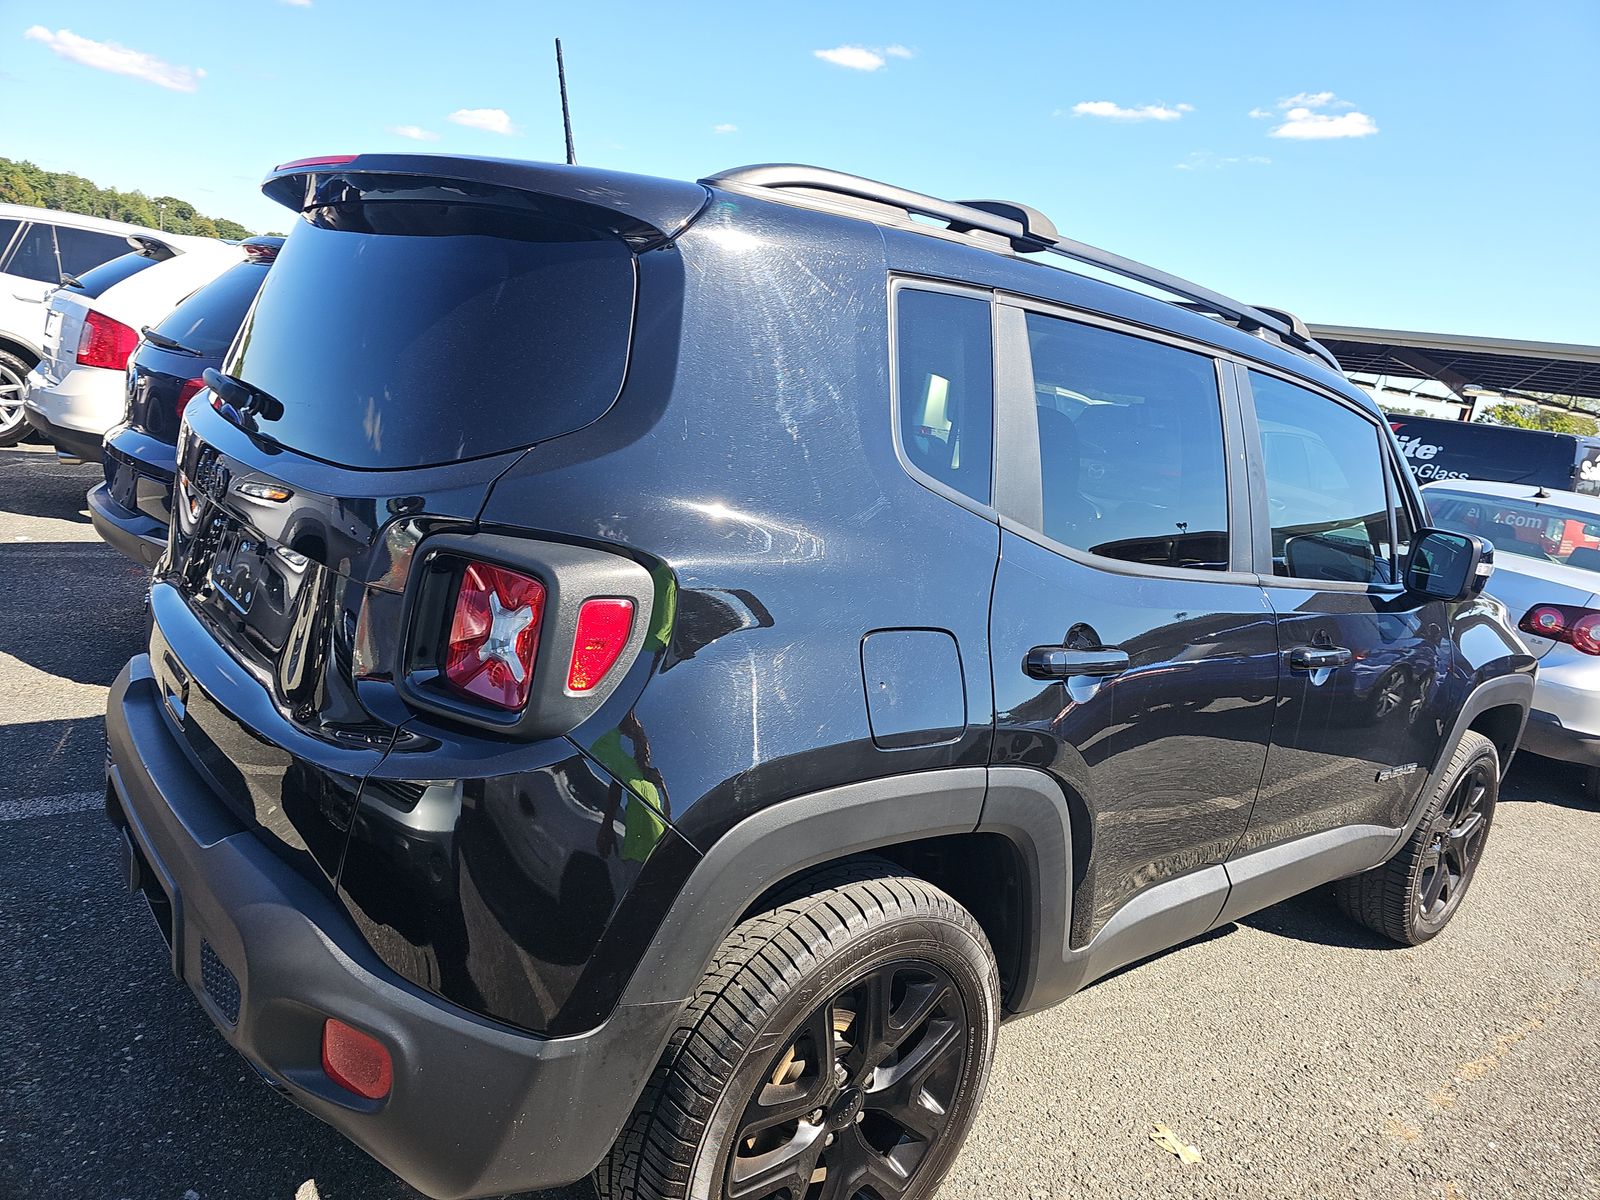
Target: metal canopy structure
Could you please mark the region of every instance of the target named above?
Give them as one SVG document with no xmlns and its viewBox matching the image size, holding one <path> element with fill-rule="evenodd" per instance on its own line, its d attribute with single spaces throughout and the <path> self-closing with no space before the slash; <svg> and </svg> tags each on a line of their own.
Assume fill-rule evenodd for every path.
<svg viewBox="0 0 1600 1200">
<path fill-rule="evenodd" d="M 1333 353 L 1346 373 L 1365 373 L 1441 380 L 1460 396 L 1470 387 L 1501 393 L 1533 392 L 1600 399 L 1600 346 L 1592 346 L 1336 326 L 1311 325 L 1310 334 Z"/>
</svg>

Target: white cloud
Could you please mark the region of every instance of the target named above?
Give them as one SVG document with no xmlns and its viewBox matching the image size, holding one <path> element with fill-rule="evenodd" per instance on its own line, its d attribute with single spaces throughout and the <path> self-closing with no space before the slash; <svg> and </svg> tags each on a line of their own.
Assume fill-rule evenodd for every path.
<svg viewBox="0 0 1600 1200">
<path fill-rule="evenodd" d="M 1132 122 L 1152 120 L 1164 122 L 1178 120 L 1186 113 L 1194 111 L 1192 105 L 1182 103 L 1170 106 L 1158 104 L 1148 104 L 1135 107 L 1122 107 L 1109 100 L 1079 102 L 1070 109 L 1074 115 L 1085 116 Z"/>
<path fill-rule="evenodd" d="M 440 135 L 436 132 L 414 125 L 396 125 L 389 127 L 390 132 L 408 139 L 418 141 L 435 141 L 439 140 Z"/>
<path fill-rule="evenodd" d="M 36 24 L 25 31 L 24 38 L 41 42 L 59 56 L 92 68 L 140 79 L 167 89 L 182 92 L 194 92 L 205 73 L 203 69 L 172 65 L 152 55 L 109 42 L 100 42 L 79 36 L 66 29 L 53 31 Z"/>
<path fill-rule="evenodd" d="M 904 59 L 911 59 L 914 55 L 914 51 L 906 46 L 897 43 L 889 45 L 885 48 L 884 53 L 890 57 Z"/>
<path fill-rule="evenodd" d="M 467 127 L 502 135 L 513 135 L 519 132 L 506 111 L 498 108 L 488 108 L 468 109 L 464 108 L 452 112 L 447 119 L 453 123 Z"/>
<path fill-rule="evenodd" d="M 1174 165 L 1176 170 L 1191 171 L 1216 170 L 1235 165 L 1269 165 L 1272 161 L 1269 157 L 1260 155 L 1226 156 L 1219 156 L 1210 151 L 1198 151 L 1190 153 L 1185 160 Z"/>
<path fill-rule="evenodd" d="M 887 65 L 883 54 L 860 46 L 842 45 L 831 49 L 821 49 L 813 51 L 815 57 L 834 65 L 860 71 L 876 71 Z"/>
<path fill-rule="evenodd" d="M 1276 115 L 1271 109 L 1261 108 L 1252 108 L 1247 115 L 1253 119 L 1265 119 L 1272 118 Z"/>
<path fill-rule="evenodd" d="M 1269 137 L 1302 140 L 1319 140 L 1364 137 L 1377 134 L 1379 130 L 1373 119 L 1366 114 L 1353 110 L 1336 115 L 1314 112 L 1310 107 L 1301 106 L 1288 109 L 1284 116 L 1284 123 L 1271 130 Z"/>
<path fill-rule="evenodd" d="M 281 2 L 289 6 L 310 8 L 312 4 L 312 0 L 281 0 Z"/>
<path fill-rule="evenodd" d="M 1337 107 L 1354 107 L 1346 102 L 1338 102 L 1335 93 L 1328 91 L 1313 93 L 1304 92 L 1279 100 L 1278 105 L 1280 111 L 1298 107 L 1317 109 L 1333 105 Z"/>
<path fill-rule="evenodd" d="M 738 132 L 738 125 L 731 123 L 721 123 L 713 126 L 713 133 L 721 135 L 732 134 Z"/>
</svg>

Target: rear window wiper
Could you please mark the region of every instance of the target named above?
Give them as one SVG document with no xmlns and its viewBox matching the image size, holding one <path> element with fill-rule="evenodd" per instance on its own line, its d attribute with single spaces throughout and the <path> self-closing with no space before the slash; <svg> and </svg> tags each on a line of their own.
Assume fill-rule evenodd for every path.
<svg viewBox="0 0 1600 1200">
<path fill-rule="evenodd" d="M 201 352 L 185 346 L 175 340 L 152 329 L 148 325 L 142 328 L 143 337 L 151 343 L 165 350 L 193 357 L 201 357 Z"/>
</svg>

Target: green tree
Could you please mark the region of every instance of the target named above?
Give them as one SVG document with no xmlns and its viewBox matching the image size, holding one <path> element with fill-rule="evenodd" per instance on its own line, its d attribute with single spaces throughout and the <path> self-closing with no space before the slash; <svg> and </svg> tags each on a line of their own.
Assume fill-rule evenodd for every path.
<svg viewBox="0 0 1600 1200">
<path fill-rule="evenodd" d="M 1600 431 L 1600 424 L 1592 417 L 1574 413 L 1559 412 L 1540 408 L 1533 404 L 1502 403 L 1486 409 L 1477 419 L 1482 422 L 1517 428 L 1578 435 L 1594 435 Z"/>
<path fill-rule="evenodd" d="M 168 195 L 151 198 L 139 190 L 127 192 L 101 187 L 74 173 L 45 171 L 33 163 L 0 157 L 0 201 L 90 215 L 200 236 L 240 238 L 250 236 L 250 231 L 239 223 L 202 214 L 190 202 Z"/>
</svg>

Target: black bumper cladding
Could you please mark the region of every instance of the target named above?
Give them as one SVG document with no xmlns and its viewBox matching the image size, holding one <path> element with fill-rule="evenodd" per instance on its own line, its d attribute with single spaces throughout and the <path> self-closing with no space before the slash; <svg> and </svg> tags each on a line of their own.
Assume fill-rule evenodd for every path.
<svg viewBox="0 0 1600 1200">
<path fill-rule="evenodd" d="M 607 1152 L 654 1065 L 680 1005 L 620 1006 L 606 1023 L 582 1036 L 546 1039 L 509 1029 L 463 1011 L 405 982 L 382 965 L 339 910 L 247 831 L 212 797 L 169 730 L 146 656 L 127 666 L 112 689 L 107 718 L 109 753 L 108 813 L 128 833 L 130 883 L 148 897 L 170 945 L 173 968 L 226 1038 L 270 1084 L 340 1131 L 409 1183 L 433 1197 L 469 1197 L 564 1185 L 586 1176 Z M 368 1101 L 334 1084 L 321 1069 L 321 1026 L 332 1015 L 380 1038 L 394 1057 L 394 1089 L 383 1101 Z"/>
</svg>

